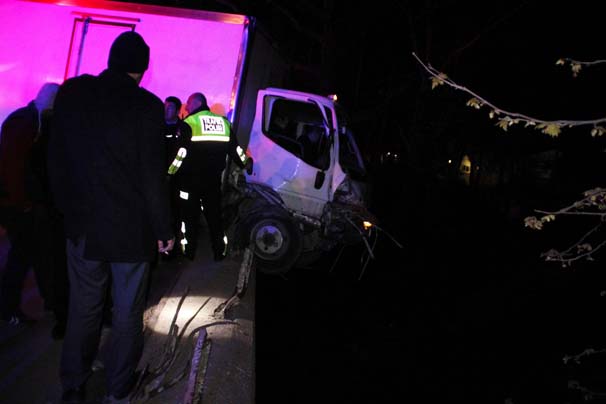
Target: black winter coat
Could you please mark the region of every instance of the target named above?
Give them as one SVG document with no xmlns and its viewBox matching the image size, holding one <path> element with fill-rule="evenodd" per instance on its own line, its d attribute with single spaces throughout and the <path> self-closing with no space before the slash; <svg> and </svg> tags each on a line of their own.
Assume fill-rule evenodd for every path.
<svg viewBox="0 0 606 404">
<path fill-rule="evenodd" d="M 86 243 L 84 255 L 86 259 L 115 262 L 137 262 L 153 260 L 158 241 L 173 238 L 169 208 L 169 197 L 166 179 L 165 154 L 163 134 L 163 103 L 159 98 L 141 87 L 127 74 L 106 70 L 98 76 L 83 75 L 66 81 L 61 87 L 55 100 L 53 126 L 50 138 L 48 160 L 51 189 L 56 205 L 64 215 L 66 235 L 72 240 L 85 235 Z"/>
<path fill-rule="evenodd" d="M 33 101 L 26 106 L 11 113 L 3 123 L 0 132 L 0 206 L 8 206 L 22 211 L 29 203 L 25 187 L 26 162 L 38 130 L 38 112 Z"/>
</svg>

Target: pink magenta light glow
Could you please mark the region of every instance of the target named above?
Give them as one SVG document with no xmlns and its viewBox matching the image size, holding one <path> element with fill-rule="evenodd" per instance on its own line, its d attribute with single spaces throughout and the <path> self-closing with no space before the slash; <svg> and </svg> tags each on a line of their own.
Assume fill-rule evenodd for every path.
<svg viewBox="0 0 606 404">
<path fill-rule="evenodd" d="M 2 19 L 0 26 L 0 123 L 14 110 L 25 105 L 34 98 L 44 82 L 62 83 L 66 69 L 74 21 L 84 15 L 101 15 L 110 17 L 93 17 L 88 29 L 82 49 L 79 73 L 99 74 L 106 66 L 109 48 L 114 38 L 121 32 L 130 28 L 118 24 L 135 24 L 137 32 L 141 34 L 151 49 L 150 67 L 143 77 L 142 85 L 162 99 L 174 94 L 184 102 L 192 92 L 203 92 L 214 111 L 226 113 L 229 109 L 236 78 L 238 56 L 241 50 L 244 23 L 231 23 L 181 16 L 172 16 L 67 5 L 63 6 L 47 3 L 18 0 L 0 0 L 0 15 Z M 68 77 L 75 74 L 82 33 L 83 22 L 79 22 L 76 27 L 68 72 Z M 111 2 L 100 2 L 104 7 L 111 6 Z M 137 10 L 144 10 L 145 6 L 138 6 Z"/>
</svg>

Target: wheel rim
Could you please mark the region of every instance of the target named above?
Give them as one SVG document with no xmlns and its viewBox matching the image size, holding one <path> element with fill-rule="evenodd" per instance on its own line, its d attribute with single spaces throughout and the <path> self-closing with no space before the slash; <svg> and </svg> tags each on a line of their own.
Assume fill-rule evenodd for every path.
<svg viewBox="0 0 606 404">
<path fill-rule="evenodd" d="M 267 220 L 259 223 L 254 227 L 251 233 L 254 242 L 257 255 L 266 260 L 276 260 L 280 258 L 288 248 L 288 240 L 286 236 L 286 230 L 281 223 L 274 221 L 267 221 Z"/>
</svg>

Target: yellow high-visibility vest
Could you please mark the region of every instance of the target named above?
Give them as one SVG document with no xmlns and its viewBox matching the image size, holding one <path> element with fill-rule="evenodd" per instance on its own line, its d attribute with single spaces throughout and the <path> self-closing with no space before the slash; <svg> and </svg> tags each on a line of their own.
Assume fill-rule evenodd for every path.
<svg viewBox="0 0 606 404">
<path fill-rule="evenodd" d="M 208 141 L 213 142 L 229 142 L 230 132 L 230 125 L 226 118 L 208 111 L 201 111 L 187 117 L 185 121 L 192 129 L 192 142 Z"/>
</svg>

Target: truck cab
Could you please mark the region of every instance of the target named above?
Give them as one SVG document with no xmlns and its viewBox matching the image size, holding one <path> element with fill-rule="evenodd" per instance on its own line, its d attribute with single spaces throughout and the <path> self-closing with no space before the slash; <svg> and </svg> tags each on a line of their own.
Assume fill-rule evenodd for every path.
<svg viewBox="0 0 606 404">
<path fill-rule="evenodd" d="M 296 265 L 302 265 L 343 243 L 358 242 L 365 234 L 365 227 L 374 221 L 366 208 L 368 197 L 365 167 L 353 135 L 346 126 L 345 115 L 330 97 L 276 88 L 266 88 L 258 92 L 255 115 L 248 139 L 246 154 L 248 168 L 238 181 L 232 181 L 230 200 L 232 217 L 227 221 L 233 223 L 231 239 L 235 237 L 239 246 L 252 245 L 260 268 L 267 272 L 284 272 Z"/>
</svg>

